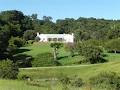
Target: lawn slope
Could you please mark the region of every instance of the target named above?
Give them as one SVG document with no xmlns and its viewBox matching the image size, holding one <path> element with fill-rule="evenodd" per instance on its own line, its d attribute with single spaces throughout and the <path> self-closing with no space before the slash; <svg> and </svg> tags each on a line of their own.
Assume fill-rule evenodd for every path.
<svg viewBox="0 0 120 90">
<path fill-rule="evenodd" d="M 20 69 L 20 74 L 27 75 L 33 78 L 39 79 L 40 78 L 45 78 L 58 77 L 62 75 L 62 74 L 70 76 L 78 75 L 79 76 L 85 80 L 89 79 L 89 77 L 91 77 L 99 73 L 104 71 L 108 71 L 120 73 L 120 62 L 111 62 L 102 64 L 84 65 L 80 65 L 72 66 L 67 66 L 51 67 L 44 67 L 32 68 L 28 68 Z"/>
</svg>

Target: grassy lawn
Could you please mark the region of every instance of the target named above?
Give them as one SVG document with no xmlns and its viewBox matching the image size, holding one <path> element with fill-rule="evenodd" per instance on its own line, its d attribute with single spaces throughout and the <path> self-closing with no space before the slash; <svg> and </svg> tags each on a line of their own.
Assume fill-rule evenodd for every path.
<svg viewBox="0 0 120 90">
<path fill-rule="evenodd" d="M 113 53 L 106 53 L 107 57 L 104 58 L 112 62 L 119 61 L 120 61 L 120 53 L 117 54 Z"/>
<path fill-rule="evenodd" d="M 50 43 L 34 43 L 34 44 L 29 46 L 23 47 L 22 46 L 21 50 L 24 50 L 20 53 L 29 55 L 33 57 L 34 57 L 38 54 L 47 52 L 51 52 L 51 54 L 53 50 L 50 46 Z M 83 57 L 79 56 L 70 57 L 69 52 L 65 51 L 63 46 L 59 51 L 59 55 L 60 59 L 59 62 L 63 65 L 72 65 L 79 64 L 79 61 L 83 59 Z M 120 61 L 120 54 L 109 53 L 105 53 L 106 55 L 105 59 L 109 60 L 110 62 L 119 61 Z"/>
<path fill-rule="evenodd" d="M 67 66 L 49 67 L 41 67 L 21 68 L 20 71 L 19 75 L 26 75 L 32 78 L 33 79 L 37 80 L 42 79 L 46 79 L 55 78 L 59 77 L 63 75 L 70 76 L 74 76 L 76 75 L 82 78 L 84 80 L 82 81 L 88 82 L 89 78 L 94 76 L 101 72 L 105 71 L 110 72 L 108 71 L 115 72 L 116 72 L 120 74 L 120 54 L 106 53 L 105 52 L 106 56 L 105 59 L 109 60 L 109 62 L 101 64 L 95 64 L 77 65 L 74 64 L 78 63 L 82 59 L 84 58 L 80 56 L 71 57 L 69 56 L 69 52 L 66 52 L 62 47 L 59 51 L 59 56 L 60 58 L 59 62 L 63 64 L 61 65 L 67 65 Z M 11 80 L 0 80 L 0 90 L 62 90 L 61 85 L 59 84 L 53 85 L 53 88 L 51 89 L 47 87 L 40 87 L 28 85 L 25 81 Z M 20 53 L 30 55 L 33 57 L 35 57 L 37 54 L 47 52 L 52 52 L 52 48 L 50 47 L 49 43 L 36 43 L 30 46 L 24 47 L 22 47 L 18 53 Z M 87 87 L 81 87 L 83 88 L 75 89 L 75 88 L 72 90 L 90 90 L 85 88 Z M 92 88 L 92 90 L 99 90 L 101 89 L 96 89 Z M 48 86 L 50 86 L 49 83 Z"/>
<path fill-rule="evenodd" d="M 20 48 L 20 50 L 22 50 L 24 51 L 20 53 L 25 54 L 32 56 L 33 57 L 34 57 L 39 54 L 42 53 L 49 52 L 53 53 L 53 49 L 50 47 L 50 43 L 34 43 L 34 44 L 29 46 Z M 84 58 L 80 56 L 78 56 L 70 57 L 70 53 L 64 50 L 64 48 L 63 46 L 60 50 L 59 48 L 59 55 L 58 55 L 60 59 L 59 58 L 59 62 L 63 65 L 69 65 L 80 64 L 78 62 L 82 59 Z"/>
<path fill-rule="evenodd" d="M 38 87 L 27 85 L 24 81 L 10 80 L 0 80 L 0 90 L 47 90 L 47 89 L 42 87 Z"/>
<path fill-rule="evenodd" d="M 44 67 L 32 68 L 20 69 L 20 74 L 29 76 L 33 78 L 34 79 L 46 79 L 56 77 L 58 77 L 64 74 L 64 75 L 71 76 L 77 75 L 82 78 L 85 82 L 88 81 L 89 78 L 101 72 L 105 71 L 110 72 L 108 71 L 113 71 L 119 73 L 120 75 L 120 62 L 110 62 L 108 63 L 101 64 L 89 65 L 83 65 L 71 66 L 67 66 L 51 67 Z M 62 90 L 62 88 L 60 84 L 57 84 L 53 85 L 53 89 L 49 89 L 46 87 L 41 87 L 33 86 L 26 84 L 26 82 L 25 81 L 9 80 L 0 80 L 0 90 Z M 90 90 L 85 88 L 87 87 L 83 87 L 78 89 L 72 89 L 75 90 Z M 93 89 L 92 87 L 92 90 L 101 90 L 99 89 Z M 51 83 L 50 85 L 52 85 Z"/>
<path fill-rule="evenodd" d="M 85 80 L 88 80 L 88 78 L 97 74 L 103 71 L 112 71 L 120 73 L 118 72 L 120 72 L 120 68 L 119 65 L 120 67 L 120 62 L 110 62 L 108 63 L 101 64 L 87 65 L 81 65 L 71 66 L 67 66 L 51 67 L 44 67 L 32 68 L 20 69 L 20 74 L 27 75 L 33 78 L 39 79 L 40 78 L 45 78 L 58 77 L 62 75 L 62 74 L 70 76 L 78 75 L 79 76 Z"/>
</svg>

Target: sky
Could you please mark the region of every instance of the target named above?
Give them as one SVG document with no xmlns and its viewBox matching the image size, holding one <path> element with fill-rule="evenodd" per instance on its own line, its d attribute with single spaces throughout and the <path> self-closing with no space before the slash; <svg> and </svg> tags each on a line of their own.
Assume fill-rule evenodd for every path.
<svg viewBox="0 0 120 90">
<path fill-rule="evenodd" d="M 97 18 L 114 19 L 120 19 L 120 0 L 0 0 L 0 11 L 9 10 L 18 10 L 22 11 L 25 15 L 38 14 L 38 18 L 42 18 L 44 16 L 50 16 L 53 18 L 53 22 L 54 21 L 58 19 L 70 18 L 74 18 L 76 19 L 80 17 L 93 17 Z"/>
</svg>

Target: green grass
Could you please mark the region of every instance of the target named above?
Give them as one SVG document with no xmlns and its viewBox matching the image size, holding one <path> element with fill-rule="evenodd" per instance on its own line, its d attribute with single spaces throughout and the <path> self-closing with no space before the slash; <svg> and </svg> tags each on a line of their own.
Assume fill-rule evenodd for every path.
<svg viewBox="0 0 120 90">
<path fill-rule="evenodd" d="M 53 49 L 50 47 L 50 43 L 33 43 L 35 44 L 28 46 L 20 48 L 22 49 L 26 50 L 25 49 L 29 51 L 22 52 L 22 54 L 26 54 L 31 56 L 34 57 L 39 54 L 42 53 L 49 52 L 53 53 Z M 61 58 L 59 61 L 62 65 L 71 65 L 78 64 L 78 62 L 82 59 L 84 58 L 80 56 L 78 56 L 70 57 L 70 52 L 65 51 L 63 46 L 60 50 L 59 48 L 59 53 L 58 57 Z"/>
<path fill-rule="evenodd" d="M 85 82 L 88 81 L 89 78 L 94 76 L 95 75 L 96 75 L 101 72 L 106 71 L 111 71 L 116 72 L 120 74 L 120 62 L 111 62 L 102 64 L 88 65 L 84 66 L 86 65 L 70 66 L 69 68 L 68 66 L 52 67 L 44 67 L 32 68 L 20 69 L 20 75 L 22 74 L 27 75 L 33 78 L 34 79 L 46 79 L 54 77 L 58 77 L 64 74 L 64 75 L 71 76 L 77 75 L 82 78 Z M 0 80 L 0 90 L 51 90 L 46 87 L 39 87 L 35 86 L 27 85 L 25 81 L 9 80 Z M 53 90 L 62 90 L 60 84 L 59 86 L 58 84 L 53 86 L 54 89 Z M 84 88 L 87 88 L 85 87 L 84 87 L 80 89 L 76 89 L 79 90 L 88 90 Z M 94 90 L 100 90 L 98 89 L 91 89 Z"/>
<path fill-rule="evenodd" d="M 111 53 L 106 53 L 107 57 L 104 58 L 112 62 L 119 61 L 120 61 L 120 54 L 118 53 L 119 54 Z"/>
<path fill-rule="evenodd" d="M 53 49 L 50 47 L 50 43 L 35 43 L 29 46 L 23 47 L 20 49 L 25 49 L 30 51 L 21 52 L 23 53 L 21 54 L 26 54 L 31 56 L 34 57 L 38 54 L 42 53 L 49 52 L 53 53 Z M 72 65 L 79 64 L 79 60 L 80 61 L 84 58 L 80 56 L 78 56 L 70 57 L 69 52 L 65 51 L 63 46 L 60 50 L 59 48 L 59 57 L 62 58 L 58 61 L 63 65 Z M 109 53 L 105 53 L 106 55 L 106 57 L 103 57 L 106 59 L 110 61 L 110 62 L 119 61 L 120 61 L 120 54 Z"/>
<path fill-rule="evenodd" d="M 104 58 L 110 61 L 109 62 L 101 64 L 83 65 L 74 65 L 77 63 L 82 59 L 84 58 L 80 56 L 71 57 L 69 56 L 69 52 L 66 52 L 62 47 L 59 51 L 59 57 L 61 57 L 62 58 L 58 61 L 64 65 L 70 65 L 68 66 L 49 67 L 37 67 L 20 69 L 20 71 L 19 75 L 26 75 L 34 79 L 46 79 L 56 77 L 58 77 L 62 75 L 72 76 L 77 75 L 82 78 L 85 82 L 88 82 L 89 78 L 94 76 L 100 73 L 101 72 L 105 71 L 110 72 L 108 71 L 116 72 L 120 74 L 120 54 L 106 53 L 104 54 L 108 55 Z M 0 80 L 0 90 L 52 90 L 50 89 L 43 87 L 39 87 L 28 85 L 27 85 L 25 81 L 11 80 Z M 30 55 L 34 57 L 37 55 L 37 54 L 47 52 L 52 52 L 52 48 L 50 47 L 49 43 L 36 43 L 30 46 L 23 47 L 20 49 L 23 49 L 23 52 L 20 53 Z M 53 90 L 62 90 L 60 85 L 54 85 L 54 89 Z M 76 90 L 89 90 L 84 87 L 82 88 Z M 91 89 L 94 90 L 100 90 L 98 89 Z M 73 90 L 75 90 L 74 88 Z M 71 65 L 73 66 L 70 66 Z"/>
<path fill-rule="evenodd" d="M 82 78 L 84 82 L 88 82 L 89 78 L 94 76 L 100 73 L 101 72 L 107 71 L 108 72 L 115 72 L 119 74 L 120 74 L 120 62 L 116 61 L 118 62 L 111 62 L 102 64 L 86 65 L 81 65 L 71 66 L 67 66 L 51 67 L 42 67 L 28 68 L 20 69 L 20 74 L 18 75 L 26 75 L 34 79 L 49 79 L 55 77 L 59 77 L 63 75 L 70 76 L 71 76 L 71 77 L 76 75 Z M 88 90 L 90 89 L 85 89 L 86 87 L 86 86 L 80 89 L 76 89 L 79 90 Z M 99 89 L 93 89 L 92 87 L 92 90 L 101 90 Z M 61 90 L 59 86 L 59 89 L 57 89 L 58 90 L 60 89 Z M 58 88 L 58 86 L 56 86 L 57 88 Z"/>
<path fill-rule="evenodd" d="M 0 90 L 48 90 L 46 88 L 33 86 L 27 85 L 25 81 L 9 80 L 0 80 Z"/>
<path fill-rule="evenodd" d="M 89 78 L 94 76 L 95 75 L 96 75 L 101 72 L 105 71 L 110 72 L 108 71 L 116 72 L 120 74 L 120 62 L 111 62 L 102 64 L 87 65 L 83 65 L 71 66 L 67 66 L 51 67 L 44 67 L 32 68 L 28 68 L 20 69 L 20 71 L 19 75 L 26 75 L 38 80 L 39 79 L 46 79 L 50 78 L 49 79 L 54 77 L 58 77 L 64 74 L 64 75 L 71 76 L 77 75 L 82 78 L 85 82 L 89 82 L 88 81 Z M 48 89 L 48 87 L 39 87 L 35 86 L 27 85 L 25 81 L 11 80 L 0 80 L 0 90 L 62 90 L 61 84 L 60 86 L 59 84 L 53 85 L 51 84 L 54 89 Z M 75 89 L 78 90 L 88 90 L 90 89 L 86 89 L 86 86 L 79 89 Z M 99 89 L 93 89 L 92 87 L 92 90 L 101 90 Z M 73 90 L 75 90 L 74 88 Z"/>
<path fill-rule="evenodd" d="M 36 68 L 32 68 L 20 69 L 21 73 L 20 71 L 20 74 L 24 74 L 29 76 L 33 78 L 45 78 L 58 77 L 63 74 L 70 76 L 78 75 L 79 76 L 85 80 L 88 80 L 88 78 L 97 74 L 103 71 L 109 71 L 120 72 L 120 68 L 119 65 L 120 67 L 120 62 L 111 62 L 102 64 L 86 65 L 82 65 L 72 66 L 68 66 L 52 67 L 47 67 L 43 68 L 45 67 L 41 68 L 40 67 Z"/>
</svg>

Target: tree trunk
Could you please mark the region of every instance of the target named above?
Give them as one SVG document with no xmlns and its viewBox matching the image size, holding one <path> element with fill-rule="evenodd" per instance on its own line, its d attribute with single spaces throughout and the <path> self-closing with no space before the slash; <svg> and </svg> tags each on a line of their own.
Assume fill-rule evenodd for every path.
<svg viewBox="0 0 120 90">
<path fill-rule="evenodd" d="M 57 50 L 58 49 L 54 48 L 54 61 L 58 60 L 57 59 Z"/>
</svg>

